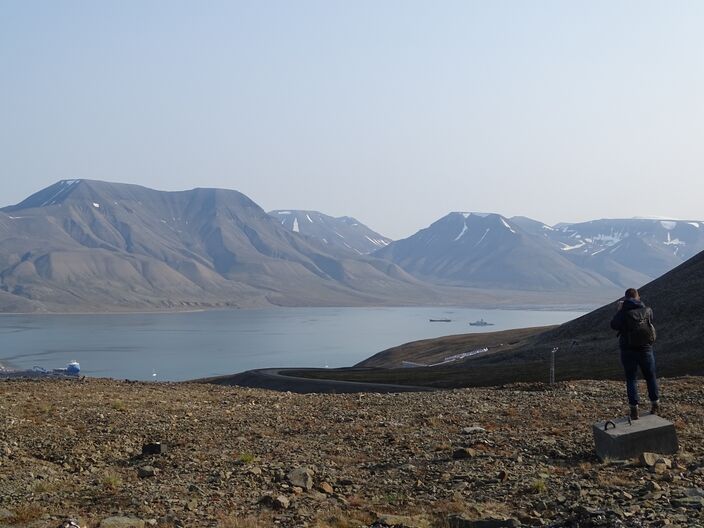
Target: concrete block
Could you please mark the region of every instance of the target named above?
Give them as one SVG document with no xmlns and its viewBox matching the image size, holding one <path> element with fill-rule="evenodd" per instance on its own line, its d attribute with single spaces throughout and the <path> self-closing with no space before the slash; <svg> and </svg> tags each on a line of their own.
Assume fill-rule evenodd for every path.
<svg viewBox="0 0 704 528">
<path fill-rule="evenodd" d="M 626 417 L 595 423 L 592 427 L 595 443 L 597 456 L 602 460 L 608 459 L 623 460 L 638 457 L 644 452 L 650 452 L 662 454 L 672 454 L 678 451 L 678 441 L 673 423 L 659 416 L 650 414 L 642 416 L 637 420 L 631 421 Z"/>
</svg>

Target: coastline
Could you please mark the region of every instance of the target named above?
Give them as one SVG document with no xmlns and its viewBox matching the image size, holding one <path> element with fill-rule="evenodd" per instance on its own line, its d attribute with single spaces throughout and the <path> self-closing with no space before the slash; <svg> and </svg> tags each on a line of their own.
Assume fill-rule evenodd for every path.
<svg viewBox="0 0 704 528">
<path fill-rule="evenodd" d="M 586 313 L 604 305 L 595 303 L 577 304 L 532 304 L 528 303 L 504 305 L 500 304 L 473 304 L 424 304 L 410 305 L 406 304 L 394 305 L 379 304 L 367 305 L 336 305 L 332 306 L 306 305 L 287 306 L 275 305 L 252 307 L 230 307 L 226 308 L 220 307 L 179 310 L 152 310 L 90 311 L 70 311 L 0 312 L 0 317 L 13 316 L 65 316 L 118 315 L 163 315 L 211 312 L 277 310 L 312 308 L 331 309 L 381 309 L 390 308 L 394 309 L 405 308 L 452 309 L 465 309 L 511 311 L 555 311 L 559 312 L 582 311 Z"/>
<path fill-rule="evenodd" d="M 65 312 L 41 311 L 43 312 L 0 312 L 0 317 L 7 316 L 69 316 L 78 315 L 82 316 L 99 315 L 138 315 L 163 314 L 197 313 L 215 311 L 242 310 L 242 308 L 229 308 L 225 309 L 219 308 L 211 309 L 172 310 L 160 311 L 146 311 L 142 310 L 132 311 L 114 311 L 73 312 L 69 311 Z"/>
</svg>

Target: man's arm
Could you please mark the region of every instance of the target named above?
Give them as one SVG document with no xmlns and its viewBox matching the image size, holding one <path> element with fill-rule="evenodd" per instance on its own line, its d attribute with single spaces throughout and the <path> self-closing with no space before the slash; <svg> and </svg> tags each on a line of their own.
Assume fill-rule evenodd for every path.
<svg viewBox="0 0 704 528">
<path fill-rule="evenodd" d="M 617 304 L 618 310 L 611 320 L 610 325 L 612 329 L 617 331 L 620 333 L 623 326 L 623 312 L 621 308 L 624 302 L 620 301 Z"/>
</svg>

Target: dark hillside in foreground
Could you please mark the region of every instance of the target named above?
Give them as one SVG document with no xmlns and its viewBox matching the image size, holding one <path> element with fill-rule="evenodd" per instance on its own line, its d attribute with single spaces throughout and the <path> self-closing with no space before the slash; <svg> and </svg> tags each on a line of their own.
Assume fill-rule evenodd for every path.
<svg viewBox="0 0 704 528">
<path fill-rule="evenodd" d="M 608 326 L 615 311 L 615 298 L 612 303 L 558 327 L 539 332 L 534 329 L 446 337 L 401 345 L 375 355 L 351 369 L 299 372 L 294 374 L 309 377 L 445 387 L 484 386 L 524 381 L 547 381 L 549 374 L 550 351 L 559 346 L 556 356 L 556 380 L 622 378 L 616 335 Z M 704 253 L 700 253 L 675 269 L 640 289 L 644 302 L 653 308 L 659 337 L 655 346 L 659 376 L 704 375 L 704 267 Z M 483 347 L 489 347 L 489 352 L 469 359 L 460 364 L 429 368 L 379 368 L 399 365 L 402 360 L 437 362 L 450 355 Z"/>
<path fill-rule="evenodd" d="M 659 373 L 664 376 L 704 373 L 704 295 L 704 253 L 700 253 L 673 270 L 640 289 L 642 300 L 654 310 L 658 339 L 655 345 Z M 534 355 L 558 345 L 561 349 L 561 371 L 572 376 L 579 373 L 578 369 L 569 367 L 568 362 L 573 361 L 591 377 L 621 373 L 615 334 L 609 327 L 609 323 L 616 309 L 615 302 L 557 328 L 541 334 L 531 339 L 515 353 L 519 357 L 527 352 Z"/>
</svg>

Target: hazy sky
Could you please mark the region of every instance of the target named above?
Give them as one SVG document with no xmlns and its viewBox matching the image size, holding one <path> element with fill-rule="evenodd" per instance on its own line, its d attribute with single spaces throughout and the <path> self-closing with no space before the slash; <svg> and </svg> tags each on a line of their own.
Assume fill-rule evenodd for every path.
<svg viewBox="0 0 704 528">
<path fill-rule="evenodd" d="M 266 209 L 315 209 L 331 215 L 352 215 L 391 238 L 406 237 L 452 210 L 499 212 L 508 216 L 525 215 L 550 223 L 608 217 L 660 215 L 704 220 L 704 2 L 592 1 L 368 1 L 300 0 L 235 2 L 0 0 L 0 205 L 9 205 L 60 179 L 85 178 L 134 183 L 169 191 L 198 187 L 225 187 L 242 191 Z"/>
</svg>

